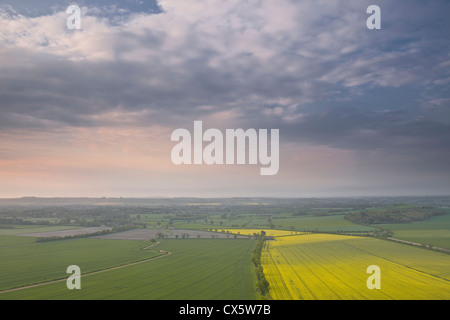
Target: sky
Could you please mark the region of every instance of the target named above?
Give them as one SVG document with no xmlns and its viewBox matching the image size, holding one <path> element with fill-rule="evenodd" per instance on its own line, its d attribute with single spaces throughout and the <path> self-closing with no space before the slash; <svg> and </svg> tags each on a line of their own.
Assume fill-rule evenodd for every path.
<svg viewBox="0 0 450 320">
<path fill-rule="evenodd" d="M 124 0 L 104 1 L 0 0 L 0 198 L 29 196 L 50 197 L 163 197 L 186 196 L 211 197 L 315 197 L 348 196 L 450 195 L 450 186 L 450 2 L 443 0 L 428 1 L 414 0 L 278 0 L 160 0 L 156 1 Z M 202 121 L 204 129 L 279 129 L 279 170 L 276 175 L 259 175 L 261 165 L 174 165 L 170 153 L 177 143 L 170 140 L 172 132 L 181 127 L 193 132 L 194 121 Z M 74 4 L 80 7 L 81 30 L 68 30 L 66 8 Z M 366 22 L 371 15 L 365 11 L 373 3 L 381 8 L 381 29 L 368 30 Z"/>
</svg>

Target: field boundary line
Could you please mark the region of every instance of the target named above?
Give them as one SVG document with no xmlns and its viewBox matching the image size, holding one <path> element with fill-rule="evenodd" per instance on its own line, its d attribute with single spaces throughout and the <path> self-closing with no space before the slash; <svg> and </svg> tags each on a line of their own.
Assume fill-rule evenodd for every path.
<svg viewBox="0 0 450 320">
<path fill-rule="evenodd" d="M 414 242 L 406 240 L 399 239 L 391 237 L 387 237 L 387 239 L 392 241 L 410 245 L 415 246 L 426 249 L 430 249 L 443 252 L 446 253 L 450 253 L 450 250 L 443 248 L 434 246 L 430 246 L 425 244 Z"/>
<path fill-rule="evenodd" d="M 123 268 L 131 266 L 149 261 L 154 260 L 171 255 L 173 253 L 168 251 L 160 250 L 162 254 L 141 260 L 135 261 L 130 263 L 117 266 L 99 270 L 89 272 L 81 275 L 83 277 L 96 274 Z M 64 278 L 52 280 L 51 281 L 34 284 L 21 287 L 4 290 L 0 292 L 0 294 L 5 293 L 21 290 L 32 288 L 65 281 L 68 279 L 65 276 Z M 150 245 L 143 249 L 143 250 L 159 243 Z"/>
<path fill-rule="evenodd" d="M 427 272 L 417 268 L 406 265 L 379 255 L 373 253 L 369 251 L 367 251 L 347 243 L 344 244 L 360 251 L 365 253 L 371 255 L 398 265 L 415 271 L 422 274 L 442 280 L 448 282 L 450 282 L 450 280 L 442 276 L 441 276 Z"/>
</svg>

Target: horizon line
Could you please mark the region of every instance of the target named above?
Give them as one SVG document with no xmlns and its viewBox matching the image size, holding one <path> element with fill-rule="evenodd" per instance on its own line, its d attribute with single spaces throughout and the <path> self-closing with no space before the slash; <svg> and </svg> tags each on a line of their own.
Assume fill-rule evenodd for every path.
<svg viewBox="0 0 450 320">
<path fill-rule="evenodd" d="M 414 197 L 450 197 L 450 194 L 427 194 L 417 195 L 411 194 L 409 195 L 363 195 L 331 196 L 304 196 L 306 197 L 298 196 L 29 196 L 7 197 L 0 197 L 0 200 L 10 200 L 33 199 L 149 199 L 181 199 L 185 198 L 204 199 L 246 199 L 250 198 L 269 199 L 328 199 L 332 198 L 336 199 L 343 198 L 396 198 L 405 197 L 409 198 Z"/>
</svg>

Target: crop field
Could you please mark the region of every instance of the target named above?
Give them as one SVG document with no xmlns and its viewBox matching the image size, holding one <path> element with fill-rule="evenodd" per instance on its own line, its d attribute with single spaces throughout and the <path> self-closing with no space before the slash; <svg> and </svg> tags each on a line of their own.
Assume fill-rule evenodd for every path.
<svg viewBox="0 0 450 320">
<path fill-rule="evenodd" d="M 310 234 L 304 235 L 278 238 L 274 241 L 267 241 L 261 259 L 265 275 L 270 287 L 271 298 L 283 300 L 295 300 L 299 299 L 310 300 L 316 299 L 323 300 L 335 300 L 342 299 L 349 300 L 372 299 L 382 300 L 401 299 L 450 299 L 450 255 L 370 238 L 323 234 Z M 381 271 L 381 289 L 368 289 L 366 282 L 370 275 L 365 272 L 370 265 L 378 265 Z"/>
<path fill-rule="evenodd" d="M 4 290 L 8 289 L 52 280 L 62 278 L 67 278 L 66 270 L 68 266 L 74 264 L 79 266 L 83 272 L 90 272 L 124 264 L 160 255 L 156 249 L 141 250 L 144 246 L 148 246 L 151 242 L 127 241 L 117 241 L 97 239 L 72 239 L 66 240 L 42 243 L 31 243 L 18 246 L 0 247 L 0 290 Z"/>
<path fill-rule="evenodd" d="M 35 233 L 59 232 L 65 230 L 73 230 L 77 227 L 61 226 L 50 226 L 28 225 L 13 225 L 6 228 L 0 228 L 0 248 L 2 247 L 18 245 L 26 244 L 30 244 L 36 241 L 37 236 L 31 234 Z M 28 236 L 20 236 L 25 233 Z"/>
<path fill-rule="evenodd" d="M 277 219 L 273 219 L 273 223 L 276 229 L 291 229 L 299 231 L 316 231 L 331 232 L 335 231 L 350 232 L 358 232 L 369 231 L 374 230 L 374 228 L 366 226 L 356 224 L 345 219 L 343 215 L 336 215 L 314 216 L 303 216 L 289 217 Z"/>
<path fill-rule="evenodd" d="M 10 292 L 0 293 L 0 299 L 137 299 L 150 299 L 154 300 L 163 299 L 177 300 L 204 299 L 255 299 L 255 295 L 250 260 L 250 256 L 255 241 L 239 239 L 165 239 L 153 247 L 154 252 L 148 253 L 139 249 L 140 242 L 125 240 L 95 240 L 79 239 L 60 241 L 67 243 L 72 242 L 78 246 L 85 242 L 84 248 L 92 247 L 95 242 L 103 243 L 103 248 L 108 247 L 108 243 L 114 246 L 125 246 L 135 254 L 139 252 L 145 256 L 155 255 L 156 250 L 164 250 L 166 254 L 154 259 L 120 268 L 83 276 L 83 271 L 88 270 L 85 264 L 81 264 L 83 257 L 72 258 L 70 263 L 79 263 L 82 271 L 81 282 L 82 290 L 68 290 L 64 281 Z M 50 270 L 53 266 L 37 255 L 28 259 L 21 258 L 33 264 L 28 271 L 40 266 L 42 270 Z M 17 273 L 15 279 L 7 280 L 2 273 L 2 288 L 9 287 L 20 282 L 25 283 L 31 281 L 24 279 L 25 273 L 20 271 L 21 277 Z M 111 266 L 120 264 L 120 254 L 110 253 L 102 258 L 109 258 L 107 265 Z M 64 276 L 64 265 L 59 266 L 59 274 L 54 270 L 55 276 Z M 51 259 L 51 250 L 46 249 L 47 255 Z M 128 257 L 129 261 L 137 257 Z"/>
<path fill-rule="evenodd" d="M 80 227 L 68 226 L 50 226 L 30 225 L 13 225 L 8 228 L 3 228 L 5 229 L 0 228 L 0 235 L 16 235 L 36 233 L 53 232 L 61 231 L 66 230 L 72 230 L 77 229 Z"/>
<path fill-rule="evenodd" d="M 279 237 L 284 236 L 290 236 L 301 233 L 299 232 L 283 230 L 275 230 L 264 228 L 260 229 L 226 229 L 223 231 L 228 232 L 235 234 L 251 236 L 252 236 L 256 234 L 260 235 L 261 231 L 265 231 L 267 236 Z"/>
<path fill-rule="evenodd" d="M 43 238 L 50 237 L 69 237 L 73 236 L 90 234 L 98 232 L 107 230 L 111 230 L 113 228 L 107 227 L 91 227 L 87 228 L 79 228 L 62 230 L 37 232 L 28 233 L 16 234 L 19 236 L 26 236 Z"/>
<path fill-rule="evenodd" d="M 36 238 L 30 237 L 20 237 L 12 235 L 0 235 L 0 248 L 2 247 L 15 246 L 34 243 L 36 240 Z"/>
<path fill-rule="evenodd" d="M 380 227 L 393 231 L 393 237 L 398 239 L 410 241 L 427 245 L 431 245 L 447 249 L 450 249 L 450 214 L 434 217 L 428 219 L 428 220 L 404 224 L 381 224 Z"/>
</svg>

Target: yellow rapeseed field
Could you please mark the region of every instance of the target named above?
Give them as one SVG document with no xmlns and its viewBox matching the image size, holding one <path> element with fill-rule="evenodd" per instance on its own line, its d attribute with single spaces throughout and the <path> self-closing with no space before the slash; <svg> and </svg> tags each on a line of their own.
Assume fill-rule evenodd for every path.
<svg viewBox="0 0 450 320">
<path fill-rule="evenodd" d="M 275 241 L 267 241 L 261 257 L 262 264 L 265 276 L 270 285 L 270 294 L 273 299 L 288 300 L 306 299 L 335 300 L 340 299 L 349 300 L 372 299 L 383 300 L 390 299 L 411 299 L 415 300 L 430 299 L 450 299 L 450 256 L 446 254 L 377 239 L 327 234 L 309 234 L 305 235 L 277 237 Z M 372 265 L 380 267 L 380 289 L 369 289 L 366 283 L 371 274 L 367 273 L 367 268 Z"/>
<path fill-rule="evenodd" d="M 305 232 L 293 231 L 282 230 L 264 229 L 220 229 L 219 227 L 218 231 L 220 232 L 223 230 L 226 232 L 233 233 L 231 234 L 249 235 L 260 234 L 262 230 L 263 231 L 267 233 L 265 235 L 275 237 L 288 236 L 301 234 L 305 234 Z"/>
</svg>

